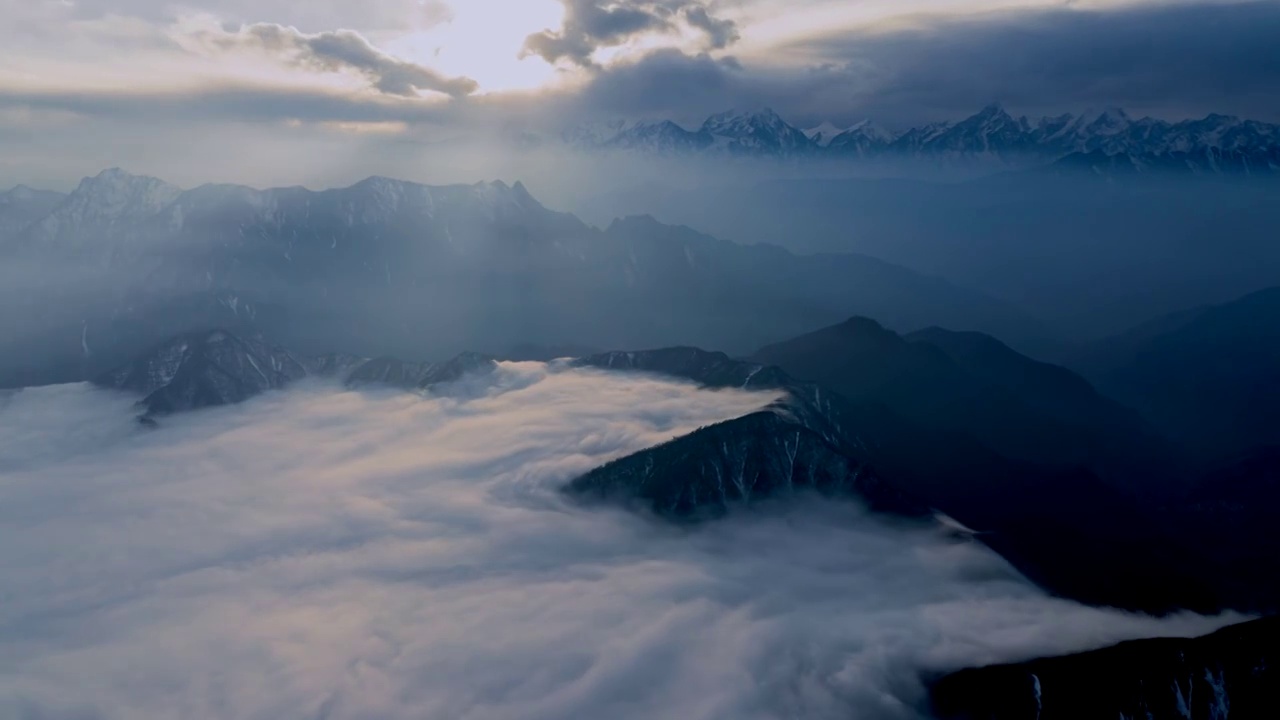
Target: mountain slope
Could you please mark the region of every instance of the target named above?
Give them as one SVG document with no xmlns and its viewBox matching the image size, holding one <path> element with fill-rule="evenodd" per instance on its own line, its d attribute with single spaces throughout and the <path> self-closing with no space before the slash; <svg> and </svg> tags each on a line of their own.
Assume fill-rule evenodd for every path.
<svg viewBox="0 0 1280 720">
<path fill-rule="evenodd" d="M 680 518 L 719 514 L 732 504 L 782 496 L 805 488 L 856 495 L 884 510 L 911 516 L 934 509 L 982 532 L 980 538 L 1034 580 L 1054 591 L 1086 601 L 1157 610 L 1176 606 L 1209 608 L 1241 598 L 1217 596 L 1205 580 L 1208 571 L 1176 535 L 1164 534 L 1146 509 L 1083 469 L 1054 467 L 1005 458 L 966 435 L 918 426 L 878 403 L 856 402 L 822 386 L 799 382 L 780 369 L 686 347 L 657 351 L 604 354 L 581 359 L 578 364 L 598 368 L 659 373 L 686 378 L 710 387 L 740 387 L 784 390 L 785 397 L 761 413 L 701 430 L 587 473 L 570 484 L 569 491 L 588 498 L 631 498 L 660 514 Z"/>
<path fill-rule="evenodd" d="M 843 323 L 761 349 L 750 360 L 779 367 L 795 377 L 825 386 L 851 399 L 881 403 L 915 424 L 940 431 L 967 434 L 1006 457 L 1047 464 L 1083 465 L 1129 489 L 1153 475 L 1170 450 L 1151 438 L 1132 412 L 1104 398 L 1071 371 L 1030 360 L 990 337 L 974 333 L 955 333 L 934 329 L 902 337 L 865 318 L 854 318 Z"/>
<path fill-rule="evenodd" d="M 459 380 L 466 375 L 487 373 L 497 366 L 495 359 L 467 352 L 441 364 L 403 362 L 392 358 L 367 359 L 333 354 L 316 357 L 295 354 L 257 338 L 241 337 L 222 329 L 180 335 L 158 345 L 125 364 L 94 379 L 95 384 L 142 395 L 139 406 L 143 411 L 142 419 L 151 423 L 160 416 L 204 408 L 235 404 L 268 391 L 278 389 L 309 376 L 338 378 L 350 387 L 378 384 L 409 389 L 424 389 Z"/>
<path fill-rule="evenodd" d="M 930 689 L 935 710 L 942 719 L 978 718 L 993 720 L 1077 720 L 1081 718 L 1147 718 L 1151 720 L 1260 720 L 1275 716 L 1274 690 L 1280 679 L 1280 619 L 1268 618 L 1229 627 L 1199 639 L 1163 638 L 1132 641 L 1101 650 L 1055 658 L 966 670 L 942 678 Z"/>
<path fill-rule="evenodd" d="M 1083 372 L 1088 373 L 1105 390 L 1143 412 L 1149 420 L 1206 455 L 1228 454 L 1276 441 L 1280 432 L 1280 287 L 1250 294 L 1232 302 L 1177 314 L 1145 325 L 1129 334 L 1097 344 L 1078 361 Z"/>
<path fill-rule="evenodd" d="M 237 403 L 271 389 L 278 389 L 307 375 L 306 365 L 288 353 L 257 340 L 242 339 L 224 331 L 205 332 L 175 338 L 132 362 L 97 379 L 99 385 L 138 393 L 145 396 L 140 403 L 147 418 L 196 409 Z"/>
</svg>

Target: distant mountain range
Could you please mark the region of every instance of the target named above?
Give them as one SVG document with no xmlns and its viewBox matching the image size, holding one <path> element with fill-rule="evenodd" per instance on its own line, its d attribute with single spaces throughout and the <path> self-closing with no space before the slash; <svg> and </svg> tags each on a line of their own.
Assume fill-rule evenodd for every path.
<svg viewBox="0 0 1280 720">
<path fill-rule="evenodd" d="M 1280 125 L 1212 114 L 1201 119 L 1172 122 L 1146 117 L 1136 119 L 1116 108 L 1076 115 L 1068 114 L 1036 120 L 1013 116 L 998 105 L 991 105 L 960 121 L 933 123 L 892 133 L 866 120 L 844 128 L 827 123 L 806 130 L 795 127 L 770 109 L 747 112 L 730 111 L 712 116 L 696 129 L 689 129 L 669 120 L 610 123 L 572 128 L 562 138 L 575 147 L 594 151 L 623 150 L 663 155 L 712 154 L 782 158 L 920 159 L 940 162 L 986 160 L 1012 165 L 1058 163 L 1062 169 L 1145 171 L 1152 170 L 1273 174 L 1280 171 Z"/>
<path fill-rule="evenodd" d="M 0 288 L 0 334 L 13 349 L 0 358 L 0 385 L 87 379 L 168 336 L 218 326 L 252 334 L 262 331 L 302 350 L 441 359 L 470 348 L 493 353 L 521 344 L 634 347 L 698 342 L 741 352 L 797 327 L 817 327 L 853 313 L 872 315 L 904 331 L 937 324 L 992 332 L 1011 339 L 1036 337 L 1037 324 L 1009 305 L 872 258 L 852 254 L 803 256 L 770 245 L 738 245 L 642 216 L 623 218 L 601 229 L 543 206 L 521 185 L 498 182 L 436 187 L 373 176 L 350 187 L 316 192 L 297 187 L 264 190 L 228 185 L 208 185 L 189 190 L 115 169 L 85 179 L 67 196 L 11 191 L 0 211 L 18 230 L 0 234 L 0 258 L 13 277 Z"/>
</svg>

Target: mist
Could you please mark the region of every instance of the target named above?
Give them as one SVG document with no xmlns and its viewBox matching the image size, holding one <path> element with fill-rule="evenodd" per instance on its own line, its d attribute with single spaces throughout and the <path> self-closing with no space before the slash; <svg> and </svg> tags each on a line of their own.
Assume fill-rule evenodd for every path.
<svg viewBox="0 0 1280 720">
<path fill-rule="evenodd" d="M 1201 634 L 1239 618 L 1180 615 L 1159 619 L 1051 599 L 981 545 L 952 537 L 937 526 L 878 517 L 856 503 L 807 498 L 743 508 L 712 524 L 680 527 L 622 509 L 578 506 L 558 492 L 563 483 L 601 463 L 770 403 L 774 394 L 708 390 L 657 378 L 568 369 L 560 364 L 505 363 L 491 377 L 466 379 L 427 395 L 384 390 L 353 391 L 314 381 L 230 407 L 179 415 L 148 431 L 133 421 L 132 397 L 80 384 L 8 392 L 0 401 L 0 714 L 24 719 L 271 718 L 627 718 L 922 717 L 922 673 L 1085 649 L 1132 637 Z"/>
</svg>

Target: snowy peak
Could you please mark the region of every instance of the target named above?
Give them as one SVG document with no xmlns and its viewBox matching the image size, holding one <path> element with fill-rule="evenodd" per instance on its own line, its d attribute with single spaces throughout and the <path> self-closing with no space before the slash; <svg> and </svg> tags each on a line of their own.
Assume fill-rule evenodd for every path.
<svg viewBox="0 0 1280 720">
<path fill-rule="evenodd" d="M 1097 111 L 1083 113 L 1079 119 L 1084 131 L 1092 135 L 1114 135 L 1126 131 L 1132 122 L 1128 114 L 1122 109 L 1115 107 L 1110 107 Z"/>
<path fill-rule="evenodd" d="M 827 147 L 834 138 L 846 131 L 837 127 L 829 121 L 826 121 L 821 124 L 803 131 L 806 136 L 813 142 L 820 147 Z"/>
<path fill-rule="evenodd" d="M 92 177 L 84 178 L 74 192 L 69 196 L 68 201 L 100 211 L 104 216 L 116 216 L 133 213 L 146 214 L 155 214 L 177 198 L 183 192 L 180 188 L 153 177 L 134 175 L 117 168 L 110 168 Z"/>
<path fill-rule="evenodd" d="M 706 133 L 690 131 L 670 120 L 663 120 L 655 122 L 640 122 L 627 128 L 607 141 L 609 147 L 638 150 L 664 154 L 702 149 L 711 144 L 712 138 Z"/>
<path fill-rule="evenodd" d="M 765 108 L 760 110 L 747 112 L 729 111 L 710 116 L 703 124 L 701 131 L 716 139 L 718 144 L 724 144 L 730 151 L 740 153 L 791 154 L 813 148 L 813 142 L 804 132 L 790 125 L 771 109 Z"/>
<path fill-rule="evenodd" d="M 827 147 L 833 150 L 864 156 L 875 154 L 884 150 L 894 139 L 893 135 L 868 119 L 864 119 L 844 130 L 830 140 Z"/>
<path fill-rule="evenodd" d="M 842 129 L 829 121 L 801 131 L 770 109 L 722 112 L 708 118 L 696 132 L 667 121 L 615 125 L 621 129 L 604 142 L 584 144 L 588 147 L 652 151 L 675 154 L 708 152 L 764 157 L 824 156 L 924 160 L 936 162 L 977 161 L 1008 165 L 1049 164 L 1075 154 L 1125 155 L 1141 159 L 1148 165 L 1172 171 L 1191 169 L 1214 173 L 1240 169 L 1250 173 L 1280 173 L 1280 126 L 1219 114 L 1173 123 L 1148 117 L 1136 120 L 1120 108 L 1103 108 L 1078 115 L 1066 114 L 1034 120 L 1009 113 L 1003 106 L 995 102 L 962 120 L 933 122 L 891 134 L 867 121 Z"/>
</svg>

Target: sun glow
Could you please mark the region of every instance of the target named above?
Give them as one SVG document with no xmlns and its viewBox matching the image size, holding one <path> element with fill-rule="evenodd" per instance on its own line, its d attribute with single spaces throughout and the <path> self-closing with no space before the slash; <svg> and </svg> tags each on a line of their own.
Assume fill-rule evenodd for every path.
<svg viewBox="0 0 1280 720">
<path fill-rule="evenodd" d="M 527 36 L 542 30 L 559 28 L 564 15 L 564 6 L 556 0 L 466 0 L 453 4 L 453 19 L 425 31 L 402 38 L 388 45 L 388 50 L 399 56 L 416 61 L 450 75 L 461 75 L 473 78 L 480 84 L 482 93 L 488 92 L 533 89 L 547 85 L 556 77 L 556 69 L 537 56 L 519 57 Z"/>
</svg>

